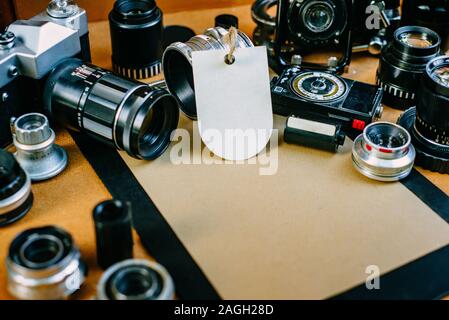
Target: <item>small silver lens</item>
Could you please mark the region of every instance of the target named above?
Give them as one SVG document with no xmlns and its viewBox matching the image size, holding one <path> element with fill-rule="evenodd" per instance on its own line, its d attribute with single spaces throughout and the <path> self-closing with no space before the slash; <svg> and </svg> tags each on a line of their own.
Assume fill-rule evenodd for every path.
<svg viewBox="0 0 449 320">
<path fill-rule="evenodd" d="M 354 166 L 358 171 L 369 178 L 381 181 L 396 181 L 407 177 L 411 172 L 416 155 L 415 150 L 412 144 L 410 135 L 405 129 L 398 125 L 387 122 L 375 122 L 366 127 L 364 131 L 354 142 L 352 154 L 352 158 Z"/>
</svg>

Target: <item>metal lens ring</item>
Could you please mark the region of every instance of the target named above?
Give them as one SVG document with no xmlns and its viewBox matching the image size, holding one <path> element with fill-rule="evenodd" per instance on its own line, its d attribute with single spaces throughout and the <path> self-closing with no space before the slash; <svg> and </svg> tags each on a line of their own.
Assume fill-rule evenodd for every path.
<svg viewBox="0 0 449 320">
<path fill-rule="evenodd" d="M 409 175 L 413 167 L 416 154 L 415 150 L 411 142 L 411 137 L 407 130 L 400 126 L 389 122 L 376 122 L 367 126 L 362 134 L 358 136 L 354 142 L 352 156 L 354 167 L 362 174 L 372 179 L 382 181 L 397 181 L 404 178 Z"/>
<path fill-rule="evenodd" d="M 256 0 L 253 4 L 251 10 L 252 18 L 255 23 L 260 27 L 269 31 L 275 31 L 276 25 L 276 17 L 269 14 L 270 9 L 278 4 L 278 0 Z"/>
<path fill-rule="evenodd" d="M 343 98 L 347 92 L 347 87 L 344 81 L 340 77 L 324 72 L 305 72 L 296 76 L 291 83 L 293 91 L 299 96 L 310 101 L 321 102 L 332 102 Z"/>
<path fill-rule="evenodd" d="M 150 262 L 145 260 L 140 260 L 131 259 L 119 262 L 107 269 L 101 278 L 97 288 L 97 298 L 101 300 L 170 300 L 174 298 L 174 286 L 172 278 L 162 266 L 154 262 Z"/>
<path fill-rule="evenodd" d="M 322 1 L 314 1 L 306 3 L 302 12 L 302 19 L 304 24 L 310 31 L 320 33 L 328 30 L 332 24 L 335 17 L 335 13 L 333 8 L 328 2 Z"/>
<path fill-rule="evenodd" d="M 11 244 L 9 250 L 9 254 L 6 261 L 8 277 L 8 289 L 12 295 L 20 299 L 31 300 L 44 300 L 65 299 L 78 290 L 85 279 L 87 269 L 84 263 L 81 259 L 79 250 L 74 243 L 70 234 L 61 229 L 51 226 L 39 228 L 30 229 L 23 232 L 16 237 Z"/>
</svg>

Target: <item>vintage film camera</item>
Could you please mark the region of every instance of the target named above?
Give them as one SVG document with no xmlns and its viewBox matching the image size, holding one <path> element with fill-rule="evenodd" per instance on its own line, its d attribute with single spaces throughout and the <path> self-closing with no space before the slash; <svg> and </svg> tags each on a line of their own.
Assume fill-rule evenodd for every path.
<svg viewBox="0 0 449 320">
<path fill-rule="evenodd" d="M 271 84 L 273 107 L 273 112 L 280 115 L 290 117 L 287 121 L 287 126 L 284 137 L 287 142 L 302 144 L 322 149 L 336 151 L 343 143 L 347 134 L 354 136 L 362 132 L 366 125 L 380 118 L 383 110 L 381 103 L 383 90 L 377 86 L 346 79 L 331 73 L 319 70 L 312 70 L 302 69 L 297 65 L 286 69 L 278 78 L 274 78 Z"/>
<path fill-rule="evenodd" d="M 351 36 L 352 12 L 352 0 L 278 0 L 276 32 L 273 49 L 275 55 L 279 66 L 280 71 L 290 64 L 291 59 L 293 55 L 302 56 L 302 66 L 313 66 L 313 68 L 324 67 L 340 73 L 344 71 L 344 67 L 349 64 L 352 50 Z M 326 57 L 325 61 L 316 61 L 314 57 L 324 49 Z M 306 57 L 313 54 L 314 58 Z"/>
<path fill-rule="evenodd" d="M 0 34 L 0 147 L 5 147 L 12 142 L 9 122 L 11 117 L 17 117 L 23 114 L 42 109 L 42 97 L 43 87 L 47 76 L 54 67 L 61 61 L 70 57 L 79 57 L 85 60 L 90 61 L 90 53 L 86 11 L 80 8 L 72 1 L 51 1 L 46 10 L 29 20 L 20 20 L 13 23 L 5 31 Z"/>
</svg>

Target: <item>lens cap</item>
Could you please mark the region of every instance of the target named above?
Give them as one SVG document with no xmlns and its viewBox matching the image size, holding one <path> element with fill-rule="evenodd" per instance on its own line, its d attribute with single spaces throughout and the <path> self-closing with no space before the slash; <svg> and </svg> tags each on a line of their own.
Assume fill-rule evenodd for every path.
<svg viewBox="0 0 449 320">
<path fill-rule="evenodd" d="M 163 39 L 163 46 L 164 50 L 171 44 L 175 42 L 187 42 L 188 40 L 196 35 L 194 31 L 191 29 L 185 26 L 173 25 L 175 26 L 168 26 L 164 28 Z"/>
</svg>

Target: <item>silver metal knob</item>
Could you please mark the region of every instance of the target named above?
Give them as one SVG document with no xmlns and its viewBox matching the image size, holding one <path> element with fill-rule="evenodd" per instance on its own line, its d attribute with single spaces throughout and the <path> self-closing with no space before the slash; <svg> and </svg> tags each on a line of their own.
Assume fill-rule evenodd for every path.
<svg viewBox="0 0 449 320">
<path fill-rule="evenodd" d="M 66 151 L 61 147 L 55 144 L 55 132 L 50 128 L 48 120 L 44 115 L 37 113 L 30 113 L 17 118 L 11 118 L 11 131 L 13 135 L 13 141 L 17 151 L 15 154 L 17 160 L 30 177 L 32 181 L 39 181 L 49 179 L 57 175 L 64 170 L 67 165 L 68 159 Z"/>
</svg>

